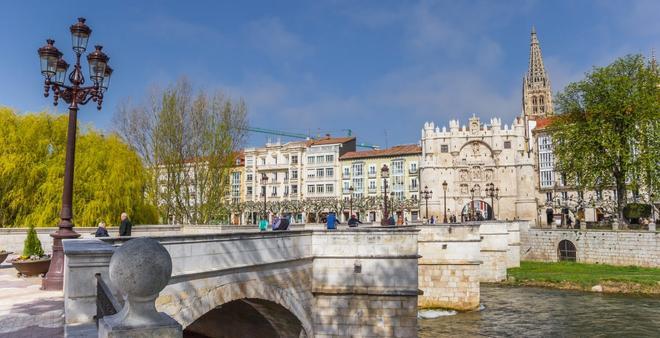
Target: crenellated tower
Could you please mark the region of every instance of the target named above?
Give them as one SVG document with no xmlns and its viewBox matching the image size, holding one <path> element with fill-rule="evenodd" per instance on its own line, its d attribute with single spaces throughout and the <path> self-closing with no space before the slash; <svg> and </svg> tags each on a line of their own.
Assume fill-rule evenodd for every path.
<svg viewBox="0 0 660 338">
<path fill-rule="evenodd" d="M 539 41 L 534 27 L 532 27 L 531 36 L 529 62 L 528 71 L 523 80 L 523 95 L 522 106 L 524 115 L 531 118 L 548 116 L 553 114 L 552 94 L 550 81 L 545 69 Z"/>
</svg>

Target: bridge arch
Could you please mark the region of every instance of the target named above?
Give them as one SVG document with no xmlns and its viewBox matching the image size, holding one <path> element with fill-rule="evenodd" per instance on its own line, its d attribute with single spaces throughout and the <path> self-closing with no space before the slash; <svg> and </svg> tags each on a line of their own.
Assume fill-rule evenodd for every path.
<svg viewBox="0 0 660 338">
<path fill-rule="evenodd" d="M 182 293 L 174 291 L 171 295 L 165 295 L 164 300 L 156 303 L 160 303 L 159 310 L 165 312 L 179 322 L 184 329 L 190 327 L 194 329 L 194 323 L 208 314 L 212 316 L 221 312 L 223 307 L 245 311 L 254 311 L 262 316 L 276 330 L 288 330 L 292 327 L 283 327 L 274 321 L 275 318 L 285 318 L 289 315 L 299 321 L 302 331 L 300 337 L 313 337 L 313 328 L 310 316 L 311 304 L 305 304 L 299 293 L 295 293 L 283 288 L 269 285 L 262 280 L 250 280 L 239 282 L 231 283 L 210 287 L 206 283 L 196 287 L 189 284 Z M 309 295 L 301 295 L 309 302 L 314 296 L 308 290 Z M 261 328 L 267 330 L 266 326 Z"/>
</svg>

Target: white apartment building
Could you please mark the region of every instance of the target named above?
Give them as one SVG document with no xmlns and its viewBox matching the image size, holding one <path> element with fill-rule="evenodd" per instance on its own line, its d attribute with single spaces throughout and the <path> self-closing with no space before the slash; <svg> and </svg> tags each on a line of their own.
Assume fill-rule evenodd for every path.
<svg viewBox="0 0 660 338">
<path fill-rule="evenodd" d="M 339 159 L 342 155 L 348 152 L 355 151 L 356 143 L 356 139 L 352 137 L 333 138 L 327 137 L 323 139 L 309 141 L 308 144 L 304 168 L 305 173 L 304 182 L 305 189 L 304 194 L 305 198 L 328 198 L 333 197 L 337 198 L 341 196 L 341 191 L 340 187 L 341 181 L 341 169 Z"/>
</svg>

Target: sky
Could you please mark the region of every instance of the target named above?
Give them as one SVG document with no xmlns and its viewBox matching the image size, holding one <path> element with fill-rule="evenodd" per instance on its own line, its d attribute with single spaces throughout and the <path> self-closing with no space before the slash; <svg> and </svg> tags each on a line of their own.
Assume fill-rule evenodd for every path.
<svg viewBox="0 0 660 338">
<path fill-rule="evenodd" d="M 508 125 L 521 111 L 522 78 L 527 69 L 531 27 L 536 26 L 546 67 L 555 93 L 571 82 L 579 80 L 594 66 L 604 66 L 623 55 L 634 53 L 651 54 L 651 48 L 660 49 L 660 1 L 569 1 L 247 1 L 59 1 L 55 4 L 41 1 L 23 0 L 0 3 L 0 104 L 24 113 L 47 110 L 64 114 L 67 105 L 52 107 L 52 98 L 43 98 L 37 50 L 51 37 L 70 63 L 74 60 L 68 28 L 81 15 L 92 29 L 88 52 L 95 43 L 103 45 L 115 72 L 101 112 L 90 103 L 79 111 L 79 120 L 109 133 L 113 130 L 113 116 L 119 104 L 128 100 L 137 104 L 144 101 L 151 87 L 166 87 L 185 75 L 196 88 L 210 91 L 221 90 L 233 98 L 246 100 L 250 126 L 316 135 L 346 135 L 348 128 L 362 142 L 383 146 L 418 142 L 424 122 L 432 121 L 441 126 L 458 117 L 463 125 L 473 113 L 486 121 L 498 116 Z M 278 137 L 250 133 L 246 145 L 257 146 Z"/>
</svg>

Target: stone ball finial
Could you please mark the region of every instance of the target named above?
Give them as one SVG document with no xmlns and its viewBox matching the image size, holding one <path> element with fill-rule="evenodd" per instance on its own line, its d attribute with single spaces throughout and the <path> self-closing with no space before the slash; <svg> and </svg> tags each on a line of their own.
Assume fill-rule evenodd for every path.
<svg viewBox="0 0 660 338">
<path fill-rule="evenodd" d="M 156 295 L 168 284 L 172 271 L 172 262 L 169 252 L 157 241 L 150 238 L 142 237 L 130 240 L 117 249 L 112 256 L 109 267 L 109 277 L 113 284 L 123 293 L 129 296 L 140 297 L 148 297 Z"/>
</svg>

